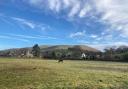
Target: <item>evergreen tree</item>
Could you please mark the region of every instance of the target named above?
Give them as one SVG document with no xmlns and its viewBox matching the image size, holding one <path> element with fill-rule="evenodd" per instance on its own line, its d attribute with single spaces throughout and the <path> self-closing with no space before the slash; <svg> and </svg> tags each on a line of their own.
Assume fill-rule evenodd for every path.
<svg viewBox="0 0 128 89">
<path fill-rule="evenodd" d="M 34 57 L 40 57 L 40 46 L 39 48 L 38 44 L 35 44 L 32 49 L 32 53 Z"/>
</svg>

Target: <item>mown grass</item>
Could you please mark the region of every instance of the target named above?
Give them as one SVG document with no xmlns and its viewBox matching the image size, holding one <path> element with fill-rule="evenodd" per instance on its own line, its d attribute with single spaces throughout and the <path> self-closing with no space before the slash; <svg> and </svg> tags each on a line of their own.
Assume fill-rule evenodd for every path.
<svg viewBox="0 0 128 89">
<path fill-rule="evenodd" d="M 21 59 L 17 59 L 1 58 L 0 61 L 0 89 L 128 89 L 128 63 L 110 62 L 105 62 L 97 61 L 99 62 L 93 61 L 70 61 L 68 60 L 63 63 L 57 63 L 57 61 L 55 60 L 48 60 L 28 59 L 29 60 Z"/>
</svg>

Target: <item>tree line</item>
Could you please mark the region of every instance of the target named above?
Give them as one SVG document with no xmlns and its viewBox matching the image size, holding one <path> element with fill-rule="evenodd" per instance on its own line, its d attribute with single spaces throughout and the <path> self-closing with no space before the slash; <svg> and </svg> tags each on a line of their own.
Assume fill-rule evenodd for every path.
<svg viewBox="0 0 128 89">
<path fill-rule="evenodd" d="M 104 49 L 104 52 L 97 53 L 97 54 L 93 52 L 84 52 L 88 55 L 92 55 L 88 57 L 90 57 L 90 59 L 104 60 L 113 61 L 128 61 L 128 47 L 126 46 L 121 46 L 117 48 L 115 48 L 113 47 Z M 33 52 L 34 57 L 39 57 L 41 56 L 45 58 L 52 58 L 57 59 L 62 57 L 66 59 L 66 58 L 69 59 L 79 59 L 79 58 L 82 53 L 83 52 L 79 50 L 67 49 L 69 50 L 64 49 L 51 51 L 47 51 L 43 54 L 42 55 L 41 50 L 39 46 L 38 45 L 37 43 L 36 45 L 34 45 L 32 49 L 32 54 Z M 93 56 L 94 55 L 96 56 Z"/>
<path fill-rule="evenodd" d="M 104 52 L 103 51 L 104 58 L 112 60 L 116 60 L 119 61 L 117 60 L 121 61 L 119 60 L 124 61 L 128 61 L 128 47 L 126 46 L 121 46 L 119 47 L 115 48 L 117 47 L 106 48 Z"/>
<path fill-rule="evenodd" d="M 105 60 L 112 61 L 128 61 L 128 48 L 127 46 L 113 47 L 104 49 L 104 52 L 95 52 L 85 51 L 78 48 L 74 49 L 76 48 L 61 49 L 47 50 L 41 49 L 39 45 L 37 44 L 36 44 L 31 48 L 26 48 L 16 49 L 12 49 L 8 50 L 0 51 L 0 57 L 15 57 L 24 58 L 22 57 L 27 58 L 41 58 L 56 59 L 61 59 L 59 58 L 67 59 L 76 60 L 80 60 L 83 53 L 85 53 L 86 57 L 85 59 L 88 60 L 100 60 L 107 61 Z"/>
</svg>

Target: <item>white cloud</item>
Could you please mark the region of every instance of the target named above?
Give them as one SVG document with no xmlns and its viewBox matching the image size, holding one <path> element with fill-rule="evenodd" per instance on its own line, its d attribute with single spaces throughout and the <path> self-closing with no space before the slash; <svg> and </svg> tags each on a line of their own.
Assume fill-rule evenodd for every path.
<svg viewBox="0 0 128 89">
<path fill-rule="evenodd" d="M 121 45 L 128 46 L 127 42 L 124 42 L 120 41 L 118 42 L 111 43 L 103 44 L 90 44 L 90 46 L 91 46 L 98 49 L 102 51 L 104 51 L 105 48 L 116 47 L 123 46 Z"/>
<path fill-rule="evenodd" d="M 97 38 L 98 36 L 94 34 L 91 34 L 90 37 L 93 38 Z"/>
<path fill-rule="evenodd" d="M 36 35 L 28 35 L 16 34 L 6 34 L 9 36 L 13 38 L 14 37 L 15 38 L 28 39 L 58 39 L 56 37 L 48 36 Z"/>
<path fill-rule="evenodd" d="M 16 25 L 14 24 L 9 20 L 7 16 L 1 13 L 0 16 L 0 20 L 4 21 L 3 22 L 12 26 Z"/>
<path fill-rule="evenodd" d="M 78 3 L 75 3 L 75 8 L 74 5 L 71 9 L 71 10 L 68 15 L 70 17 L 72 17 L 79 13 L 80 7 L 79 1 Z"/>
<path fill-rule="evenodd" d="M 78 37 L 84 37 L 85 35 L 85 31 L 80 32 L 72 33 L 68 36 L 71 38 Z"/>
<path fill-rule="evenodd" d="M 29 42 L 29 40 L 21 38 L 17 38 L 6 35 L 0 35 L 0 38 L 3 39 L 8 39 L 21 41 L 25 42 Z"/>
<path fill-rule="evenodd" d="M 64 8 L 66 8 L 70 6 L 71 4 L 70 0 L 63 0 L 64 6 Z"/>
<path fill-rule="evenodd" d="M 100 21 L 100 22 L 105 24 L 109 26 L 107 29 L 111 29 L 109 31 L 110 34 L 112 34 L 111 32 L 115 31 L 116 32 L 120 32 L 118 33 L 126 36 L 124 37 L 128 37 L 128 0 L 96 0 L 91 0 L 87 1 L 81 0 L 29 0 L 30 4 L 43 9 L 52 10 L 50 11 L 60 13 L 64 11 L 66 16 L 70 19 L 75 18 L 83 18 L 87 16 L 91 18 L 92 20 L 92 17 L 96 17 L 97 18 L 96 20 Z M 28 25 L 32 27 L 31 23 L 30 25 L 29 23 Z M 28 1 L 24 0 L 25 2 L 29 2 Z M 99 16 L 100 14 L 100 17 L 97 17 L 97 15 Z M 45 7 L 44 5 L 45 3 Z M 70 21 L 72 20 L 68 20 Z"/>
<path fill-rule="evenodd" d="M 97 41 L 89 42 L 85 40 L 79 40 L 78 43 L 84 45 L 88 45 L 99 50 L 104 51 L 105 48 L 116 47 L 123 46 L 121 45 L 126 46 L 128 46 L 127 42 L 119 41 L 120 42 L 116 42 L 112 43 L 114 42 L 104 43 L 98 43 Z"/>
<path fill-rule="evenodd" d="M 48 0 L 49 6 L 49 8 L 52 10 L 56 10 L 54 11 L 59 12 L 61 8 L 62 2 L 61 4 L 60 0 Z"/>
<path fill-rule="evenodd" d="M 99 0 L 97 3 L 97 0 L 93 0 L 95 1 L 96 9 L 97 7 L 97 12 L 99 12 L 103 14 L 102 18 L 101 19 L 101 20 L 106 22 L 106 23 L 111 25 L 113 28 L 110 30 L 118 31 L 122 33 L 123 34 L 128 36 L 128 25 L 127 27 L 128 23 L 128 0 Z"/>
<path fill-rule="evenodd" d="M 18 22 L 21 26 L 22 28 L 22 25 L 25 26 L 29 27 L 31 29 L 37 30 L 37 29 L 44 32 L 44 31 L 48 31 L 52 29 L 51 28 L 50 26 L 45 24 L 32 21 L 21 18 L 15 17 L 11 17 L 12 19 Z"/>
<path fill-rule="evenodd" d="M 24 25 L 28 26 L 29 27 L 32 29 L 34 29 L 36 26 L 37 25 L 25 19 L 20 18 L 12 17 L 12 19 L 17 21 Z"/>
<path fill-rule="evenodd" d="M 79 14 L 80 19 L 81 18 L 85 17 L 87 13 L 89 13 L 92 8 L 91 7 L 89 4 L 85 4 L 83 8 L 81 10 Z"/>
<path fill-rule="evenodd" d="M 34 6 L 41 9 L 42 8 L 44 7 L 42 6 L 47 6 L 47 0 L 23 0 L 23 1 L 28 3 L 32 6 Z"/>
<path fill-rule="evenodd" d="M 48 9 L 52 11 L 52 12 L 56 12 L 59 13 L 64 10 L 65 11 L 67 12 L 67 16 L 70 18 L 71 16 L 71 18 L 75 16 L 76 14 L 78 16 L 80 12 L 81 11 L 81 14 L 83 14 L 85 10 L 82 11 L 81 10 L 82 8 L 83 10 L 82 6 L 83 8 L 82 4 L 83 6 L 82 1 L 83 0 L 31 0 L 27 1 L 23 0 L 26 2 L 31 3 L 29 4 L 35 6 L 39 8 L 46 9 L 46 7 L 48 11 Z M 42 5 L 46 4 L 45 7 Z"/>
</svg>

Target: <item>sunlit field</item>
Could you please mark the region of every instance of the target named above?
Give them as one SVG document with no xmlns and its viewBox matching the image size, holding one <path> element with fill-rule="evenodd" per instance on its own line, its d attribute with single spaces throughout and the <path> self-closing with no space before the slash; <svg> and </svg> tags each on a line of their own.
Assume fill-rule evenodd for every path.
<svg viewBox="0 0 128 89">
<path fill-rule="evenodd" d="M 111 62 L 91 61 L 71 61 L 67 60 L 62 63 L 58 63 L 57 60 L 49 60 L 29 59 L 16 59 L 10 58 L 12 59 L 6 58 L 1 58 L 0 61 L 0 89 L 128 89 L 128 63 Z"/>
</svg>

